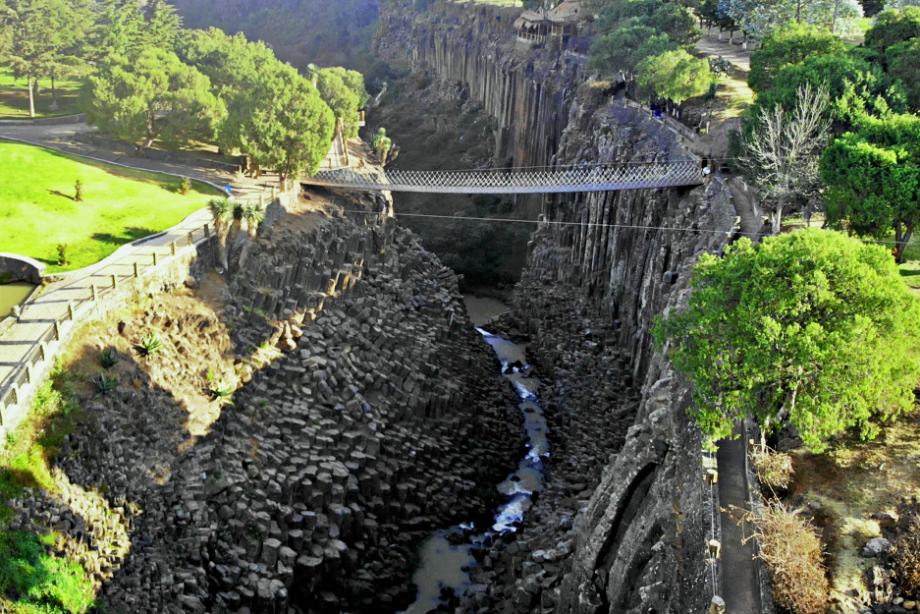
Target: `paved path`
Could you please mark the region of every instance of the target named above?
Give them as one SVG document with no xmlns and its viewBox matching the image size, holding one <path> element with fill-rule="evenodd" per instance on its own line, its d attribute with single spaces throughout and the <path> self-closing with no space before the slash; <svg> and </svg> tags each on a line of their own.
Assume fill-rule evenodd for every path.
<svg viewBox="0 0 920 614">
<path fill-rule="evenodd" d="M 199 210 L 174 227 L 159 235 L 124 246 L 99 264 L 62 275 L 62 280 L 47 285 L 39 295 L 25 304 L 19 321 L 0 333 L 0 400 L 10 384 L 21 379 L 28 359 L 36 354 L 42 341 L 53 337 L 53 323 L 68 315 L 68 304 L 88 300 L 92 295 L 92 286 L 103 292 L 112 285 L 112 276 L 124 281 L 134 275 L 135 264 L 142 271 L 154 265 L 154 256 L 165 258 L 171 255 L 173 241 L 180 247 L 188 245 L 190 232 L 194 232 L 193 239 L 199 242 L 204 236 L 204 225 L 210 221 L 208 210 Z M 268 200 L 273 178 L 252 179 L 238 177 L 228 171 L 202 166 L 185 166 L 104 149 L 73 139 L 78 134 L 92 129 L 85 124 L 53 125 L 20 125 L 7 123 L 0 125 L 0 137 L 43 146 L 64 152 L 88 157 L 137 169 L 173 174 L 212 184 L 217 187 L 232 185 L 235 196 L 245 199 L 261 196 Z"/>
<path fill-rule="evenodd" d="M 718 480 L 721 514 L 722 547 L 721 562 L 721 595 L 726 602 L 727 614 L 759 614 L 762 610 L 761 606 L 759 581 L 757 573 L 753 541 L 742 543 L 743 533 L 737 521 L 737 511 L 731 512 L 732 508 L 750 510 L 745 464 L 746 440 L 742 437 L 734 440 L 724 440 L 720 442 L 717 457 L 719 481 Z"/>
<path fill-rule="evenodd" d="M 701 52 L 709 56 L 716 57 L 720 56 L 731 63 L 740 70 L 746 73 L 750 73 L 750 51 L 743 49 L 741 45 L 733 44 L 729 44 L 727 40 L 719 41 L 716 33 L 711 34 L 705 34 L 696 42 L 696 49 Z"/>
</svg>

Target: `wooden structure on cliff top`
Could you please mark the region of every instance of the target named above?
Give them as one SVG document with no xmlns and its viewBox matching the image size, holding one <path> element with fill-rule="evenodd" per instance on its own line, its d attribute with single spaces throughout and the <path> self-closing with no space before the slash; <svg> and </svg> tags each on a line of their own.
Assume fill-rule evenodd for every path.
<svg viewBox="0 0 920 614">
<path fill-rule="evenodd" d="M 544 43 L 549 38 L 559 39 L 564 46 L 571 37 L 578 35 L 580 27 L 591 20 L 592 16 L 581 0 L 565 0 L 553 9 L 525 10 L 513 24 L 518 38 L 529 42 Z"/>
</svg>

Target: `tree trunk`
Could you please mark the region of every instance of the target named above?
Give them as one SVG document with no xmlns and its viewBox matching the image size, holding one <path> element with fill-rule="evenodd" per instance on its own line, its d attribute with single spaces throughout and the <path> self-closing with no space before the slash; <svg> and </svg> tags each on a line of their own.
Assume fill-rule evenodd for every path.
<svg viewBox="0 0 920 614">
<path fill-rule="evenodd" d="M 908 225 L 902 230 L 901 224 L 897 224 L 895 227 L 895 246 L 894 253 L 895 259 L 898 264 L 905 262 L 905 252 L 913 233 L 913 225 Z"/>
<path fill-rule="evenodd" d="M 52 72 L 51 79 L 51 88 L 52 100 L 50 108 L 53 111 L 57 111 L 59 107 L 56 96 L 56 82 L 54 74 Z"/>
<path fill-rule="evenodd" d="M 33 118 L 36 116 L 35 107 L 35 102 L 34 81 L 30 76 L 28 79 L 29 105 L 29 109 L 30 117 Z"/>
<path fill-rule="evenodd" d="M 783 205 L 781 201 L 775 203 L 773 211 L 771 214 L 771 226 L 772 234 L 775 235 L 780 234 L 782 217 Z"/>
</svg>

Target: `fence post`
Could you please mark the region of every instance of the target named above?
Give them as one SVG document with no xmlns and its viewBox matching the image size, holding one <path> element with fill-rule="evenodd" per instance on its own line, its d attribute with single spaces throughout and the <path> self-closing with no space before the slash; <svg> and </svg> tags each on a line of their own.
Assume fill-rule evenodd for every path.
<svg viewBox="0 0 920 614">
<path fill-rule="evenodd" d="M 205 223 L 203 226 L 204 234 L 206 238 L 210 238 L 210 229 L 209 224 Z"/>
<path fill-rule="evenodd" d="M 194 243 L 194 235 L 193 231 L 190 231 L 187 236 L 187 241 L 189 246 L 193 245 Z"/>
<path fill-rule="evenodd" d="M 98 299 L 98 292 L 96 284 L 92 284 L 91 287 L 91 297 L 93 302 L 96 302 Z"/>
<path fill-rule="evenodd" d="M 136 261 L 133 264 L 133 277 L 137 279 L 140 275 L 139 274 L 139 265 Z"/>
<path fill-rule="evenodd" d="M 153 251 L 155 252 L 152 252 L 152 258 L 153 266 L 156 267 L 158 263 L 158 259 L 157 252 Z"/>
<path fill-rule="evenodd" d="M 68 302 L 67 306 L 68 318 L 69 320 L 74 321 L 75 317 L 75 313 L 73 304 L 72 302 Z"/>
<path fill-rule="evenodd" d="M 110 276 L 111 280 L 111 286 L 113 290 L 117 288 L 118 282 L 117 275 L 113 274 Z"/>
<path fill-rule="evenodd" d="M 60 322 L 56 319 L 55 318 L 54 324 L 55 340 L 60 341 L 62 337 L 61 333 Z"/>
<path fill-rule="evenodd" d="M 171 254 L 172 256 L 176 256 L 177 252 L 177 244 L 175 240 L 170 243 Z"/>
</svg>

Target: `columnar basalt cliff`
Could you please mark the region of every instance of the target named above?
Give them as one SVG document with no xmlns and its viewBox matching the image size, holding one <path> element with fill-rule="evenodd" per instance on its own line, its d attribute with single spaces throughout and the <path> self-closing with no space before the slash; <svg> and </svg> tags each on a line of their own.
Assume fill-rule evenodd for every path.
<svg viewBox="0 0 920 614">
<path fill-rule="evenodd" d="M 686 416 L 690 393 L 650 336 L 656 317 L 686 301 L 691 268 L 700 252 L 719 250 L 736 235 L 738 214 L 725 181 L 717 175 L 696 189 L 625 192 L 558 197 L 543 202 L 543 221 L 530 242 L 528 264 L 515 293 L 514 317 L 504 323 L 508 330 L 527 334 L 541 370 L 555 381 L 544 391 L 556 453 L 547 471 L 547 486 L 513 544 L 499 544 L 486 554 L 473 579 L 492 588 L 467 595 L 464 611 L 593 613 L 704 612 L 717 589 L 717 568 L 708 560 L 707 541 L 718 536 L 713 492 L 705 482 L 700 436 Z M 514 49 L 513 12 L 489 7 L 437 5 L 429 13 L 412 13 L 405 4 L 390 1 L 382 9 L 378 48 L 453 85 L 459 82 L 497 121 L 496 157 L 520 165 L 686 160 L 694 154 L 677 133 L 639 107 L 586 80 L 584 58 L 555 49 Z"/>
<path fill-rule="evenodd" d="M 499 376 L 495 359 L 467 319 L 455 275 L 419 246 L 418 239 L 381 213 L 380 197 L 333 198 L 316 194 L 283 207 L 273 206 L 245 264 L 231 267 L 230 280 L 219 279 L 206 256 L 186 283 L 83 331 L 68 370 L 76 382 L 88 381 L 99 368 L 99 352 L 105 348 L 119 358 L 108 374 L 118 385 L 102 396 L 81 386 L 76 392 L 88 415 L 62 445 L 54 471 L 62 497 L 35 494 L 17 501 L 19 527 L 61 535 L 61 548 L 81 560 L 101 587 L 100 602 L 113 612 L 375 612 L 403 610 L 412 600 L 411 578 L 420 542 L 437 528 L 476 518 L 494 508 L 495 487 L 514 465 L 523 445 L 516 395 Z M 145 353 L 139 343 L 155 334 L 159 345 Z M 230 262 L 240 257 L 239 245 L 230 240 Z M 230 402 L 231 381 L 240 383 Z"/>
<path fill-rule="evenodd" d="M 414 71 L 429 71 L 442 82 L 461 84 L 471 98 L 480 102 L 485 112 L 496 120 L 494 160 L 498 166 L 529 166 L 549 164 L 554 156 L 567 123 L 577 84 L 583 76 L 586 59 L 582 56 L 554 49 L 535 52 L 517 47 L 512 23 L 520 10 L 497 8 L 489 5 L 473 6 L 469 4 L 435 3 L 421 13 L 416 11 L 414 2 L 406 0 L 390 0 L 382 4 L 376 44 L 378 56 L 396 63 L 408 63 Z"/>
</svg>

